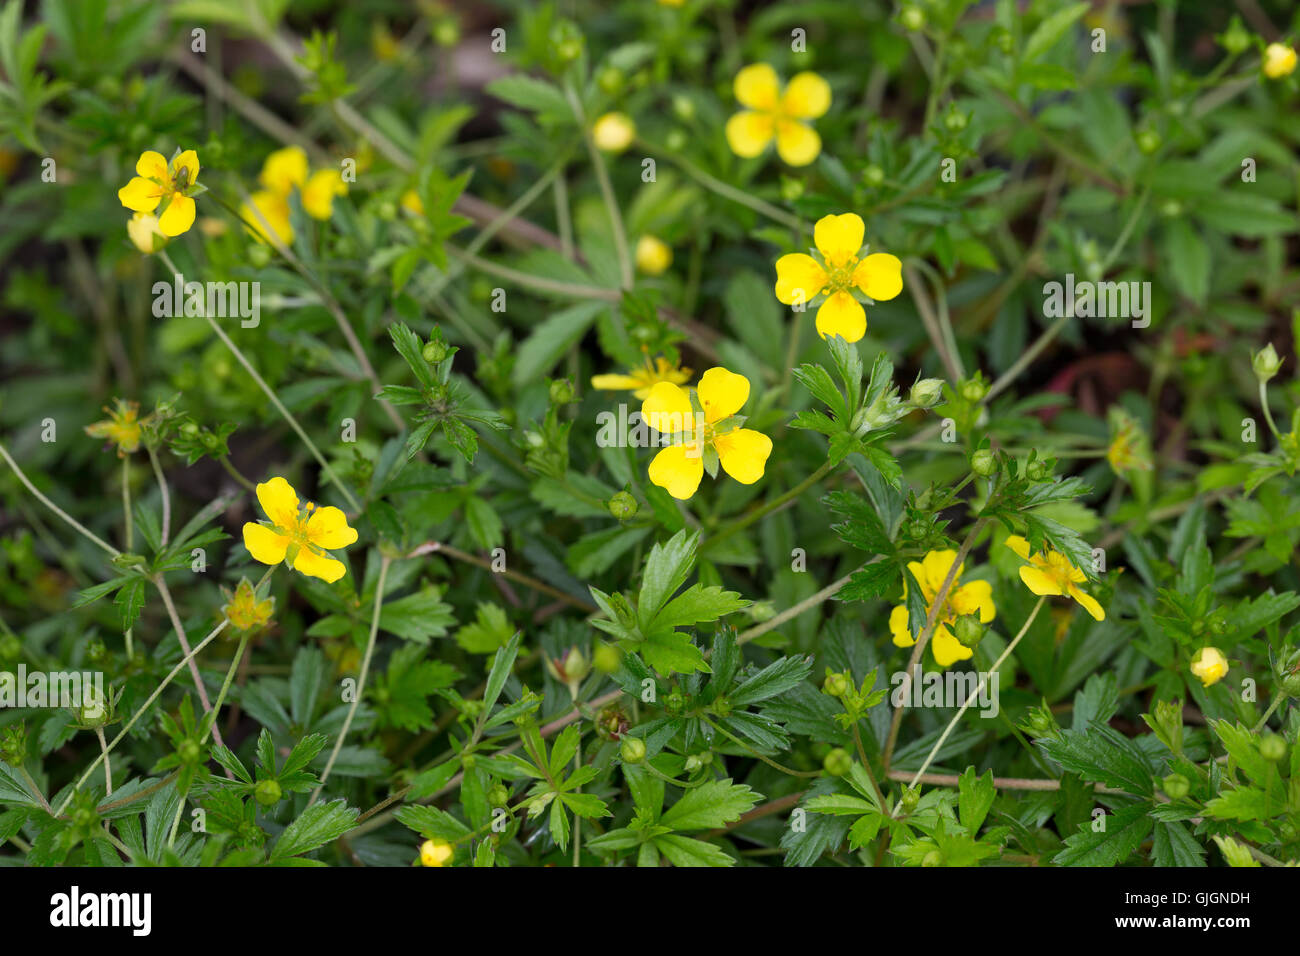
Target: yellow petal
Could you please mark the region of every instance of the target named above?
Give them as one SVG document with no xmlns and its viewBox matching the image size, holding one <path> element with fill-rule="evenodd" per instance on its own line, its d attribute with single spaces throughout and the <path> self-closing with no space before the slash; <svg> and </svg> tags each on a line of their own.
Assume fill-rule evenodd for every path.
<svg viewBox="0 0 1300 956">
<path fill-rule="evenodd" d="M 894 607 L 890 614 L 889 623 L 893 643 L 900 647 L 910 647 L 914 645 L 915 641 L 908 628 L 908 611 L 906 605 L 899 605 Z"/>
<path fill-rule="evenodd" d="M 299 499 L 295 491 L 285 478 L 277 476 L 256 486 L 255 490 L 259 503 L 267 517 L 277 526 L 287 530 L 295 526 L 298 519 Z"/>
<path fill-rule="evenodd" d="M 255 560 L 263 564 L 274 565 L 284 560 L 289 540 L 288 536 L 277 533 L 269 527 L 253 522 L 248 522 L 243 525 L 243 540 L 245 546 Z"/>
<path fill-rule="evenodd" d="M 922 562 L 924 577 L 917 578 L 928 600 L 937 594 L 944 582 L 957 556 L 956 552 L 950 549 L 944 549 L 928 552 Z M 959 580 L 964 567 L 959 567 L 954 578 L 954 585 Z"/>
<path fill-rule="evenodd" d="M 1059 595 L 1063 593 L 1059 585 L 1054 578 L 1035 566 L 1026 565 L 1019 569 L 1020 576 L 1023 582 L 1033 594 L 1042 596 L 1049 595 Z"/>
<path fill-rule="evenodd" d="M 743 158 L 752 158 L 762 153 L 770 143 L 775 133 L 775 123 L 770 115 L 747 111 L 743 111 L 731 116 L 725 127 L 725 134 L 728 144 L 734 153 Z"/>
<path fill-rule="evenodd" d="M 818 333 L 824 338 L 834 335 L 838 335 L 850 343 L 858 342 L 864 335 L 867 327 L 865 311 L 862 305 L 847 292 L 840 291 L 833 294 L 819 307 L 815 322 Z"/>
<path fill-rule="evenodd" d="M 297 146 L 289 146 L 273 152 L 265 160 L 259 180 L 267 189 L 281 195 L 287 195 L 293 187 L 302 187 L 307 180 L 308 160 L 305 151 Z"/>
<path fill-rule="evenodd" d="M 127 185 L 118 190 L 118 196 L 123 206 L 136 212 L 151 212 L 156 209 L 160 202 L 164 189 L 148 179 L 137 177 L 129 181 Z"/>
<path fill-rule="evenodd" d="M 794 305 L 798 301 L 806 304 L 823 290 L 827 281 L 826 272 L 816 260 L 807 254 L 795 253 L 782 256 L 776 262 L 777 278 L 775 293 L 778 301 L 788 305 Z"/>
<path fill-rule="evenodd" d="M 346 573 L 346 565 L 340 561 L 328 556 L 319 555 L 305 547 L 300 549 L 293 563 L 294 569 L 305 575 L 321 579 L 329 583 L 333 583 L 343 577 Z"/>
<path fill-rule="evenodd" d="M 347 194 L 347 187 L 339 173 L 333 170 L 321 170 L 312 174 L 302 190 L 302 203 L 307 214 L 320 221 L 328 220 L 332 214 L 333 197 Z"/>
<path fill-rule="evenodd" d="M 792 166 L 805 166 L 814 161 L 820 153 L 822 144 L 819 134 L 810 126 L 798 120 L 779 120 L 776 125 L 777 151 L 782 160 Z"/>
<path fill-rule="evenodd" d="M 613 374 L 594 375 L 591 380 L 591 386 L 598 390 L 633 390 L 641 387 L 642 381 L 638 378 L 629 375 Z"/>
<path fill-rule="evenodd" d="M 750 429 L 740 428 L 716 437 L 713 442 L 722 467 L 727 474 L 742 484 L 753 484 L 763 476 L 766 462 L 772 450 L 772 441 L 768 436 Z"/>
<path fill-rule="evenodd" d="M 274 236 L 283 244 L 291 243 L 294 235 L 290 220 L 290 211 L 288 202 L 281 196 L 266 189 L 251 194 L 251 204 L 245 203 L 241 208 L 241 217 L 261 238 L 269 240 Z"/>
<path fill-rule="evenodd" d="M 194 150 L 185 150 L 178 155 L 172 165 L 171 172 L 171 178 L 173 182 L 179 182 L 181 170 L 185 172 L 184 185 L 192 185 L 198 181 L 200 170 L 200 166 L 197 154 Z"/>
<path fill-rule="evenodd" d="M 1021 558 L 1027 560 L 1030 558 L 1030 545 L 1024 537 L 1017 535 L 1012 535 L 1007 537 L 1005 544 Z"/>
<path fill-rule="evenodd" d="M 697 393 L 704 412 L 706 422 L 715 423 L 736 414 L 743 407 L 749 395 L 750 383 L 746 377 L 721 367 L 714 367 L 704 372 L 697 387 Z"/>
<path fill-rule="evenodd" d="M 659 382 L 651 389 L 642 406 L 642 417 L 649 426 L 664 434 L 685 433 L 694 433 L 694 414 L 688 393 L 678 386 L 667 382 Z"/>
<path fill-rule="evenodd" d="M 795 75 L 791 80 L 782 99 L 782 111 L 788 116 L 804 119 L 817 119 L 827 112 L 831 104 L 831 90 L 829 84 L 818 74 L 806 71 Z"/>
<path fill-rule="evenodd" d="M 748 66 L 739 71 L 734 80 L 734 91 L 737 101 L 753 110 L 769 112 L 777 108 L 780 97 L 780 83 L 775 71 L 769 64 L 761 63 Z"/>
<path fill-rule="evenodd" d="M 996 611 L 992 598 L 992 588 L 989 582 L 981 580 L 975 580 L 956 588 L 950 603 L 958 615 L 965 615 L 979 613 L 981 622 L 987 624 L 994 619 Z"/>
<path fill-rule="evenodd" d="M 333 506 L 317 507 L 308 519 L 306 530 L 306 536 L 310 542 L 326 550 L 333 550 L 353 544 L 357 540 L 358 532 L 348 525 L 346 516 L 342 510 Z"/>
<path fill-rule="evenodd" d="M 939 626 L 935 629 L 931 643 L 931 649 L 936 663 L 942 667 L 947 667 L 959 661 L 970 659 L 973 655 L 973 650 L 961 644 L 945 626 Z"/>
<path fill-rule="evenodd" d="M 140 156 L 136 165 L 136 172 L 139 177 L 156 179 L 163 183 L 169 179 L 167 159 L 160 153 L 152 150 L 146 150 Z"/>
<path fill-rule="evenodd" d="M 867 256 L 859 263 L 854 272 L 853 283 L 870 298 L 877 301 L 887 301 L 897 296 L 902 291 L 901 261 L 891 254 L 876 253 Z"/>
<path fill-rule="evenodd" d="M 159 226 L 157 218 L 150 214 L 136 212 L 127 223 L 128 235 L 134 245 L 143 253 L 150 254 L 154 251 L 154 243 L 159 235 L 158 230 Z"/>
<path fill-rule="evenodd" d="M 648 475 L 652 483 L 667 490 L 670 495 L 680 500 L 690 499 L 701 482 L 704 471 L 702 457 L 699 453 L 689 454 L 686 446 L 678 445 L 662 449 L 651 462 L 648 471 Z"/>
<path fill-rule="evenodd" d="M 1106 613 L 1097 600 L 1073 584 L 1068 585 L 1069 595 L 1078 603 L 1097 621 L 1103 621 Z"/>
<path fill-rule="evenodd" d="M 853 213 L 838 215 L 830 214 L 818 220 L 814 228 L 814 241 L 817 248 L 831 268 L 840 268 L 848 264 L 860 251 L 864 241 L 865 225 L 861 217 Z"/>
<path fill-rule="evenodd" d="M 173 237 L 180 235 L 188 231 L 193 224 L 196 214 L 196 205 L 194 199 L 174 192 L 166 209 L 159 218 L 159 230 L 164 236 Z"/>
</svg>

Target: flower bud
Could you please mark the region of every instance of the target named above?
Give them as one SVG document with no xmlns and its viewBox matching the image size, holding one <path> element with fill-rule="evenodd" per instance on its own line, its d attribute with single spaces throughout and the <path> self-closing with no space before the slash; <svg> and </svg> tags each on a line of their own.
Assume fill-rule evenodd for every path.
<svg viewBox="0 0 1300 956">
<path fill-rule="evenodd" d="M 988 392 L 988 388 L 982 379 L 978 377 L 964 381 L 960 384 L 959 393 L 964 400 L 972 403 L 981 401 Z"/>
<path fill-rule="evenodd" d="M 1251 44 L 1251 35 L 1238 16 L 1234 16 L 1227 29 L 1216 38 L 1225 51 L 1231 54 L 1239 54 L 1245 51 Z"/>
<path fill-rule="evenodd" d="M 984 637 L 986 630 L 985 626 L 980 622 L 978 614 L 968 614 L 957 617 L 952 629 L 952 633 L 961 644 L 968 648 L 974 648 Z"/>
<path fill-rule="evenodd" d="M 636 127 L 630 117 L 620 112 L 609 112 L 598 118 L 592 127 L 591 134 L 596 147 L 602 151 L 616 153 L 626 150 L 631 144 L 636 135 Z"/>
<path fill-rule="evenodd" d="M 1279 762 L 1285 758 L 1287 751 L 1287 744 L 1284 738 L 1278 734 L 1269 733 L 1262 738 L 1259 745 L 1260 753 L 1265 759 L 1271 762 Z"/>
<path fill-rule="evenodd" d="M 1036 460 L 1027 464 L 1025 473 L 1027 478 L 1034 481 L 1041 481 L 1045 480 L 1051 476 L 1052 470 L 1047 463 L 1041 460 Z"/>
<path fill-rule="evenodd" d="M 822 688 L 823 692 L 833 697 L 841 697 L 850 690 L 852 685 L 846 674 L 830 672 L 829 667 Z"/>
<path fill-rule="evenodd" d="M 942 396 L 943 380 L 935 378 L 918 380 L 913 386 L 909 395 L 909 403 L 918 408 L 929 408 L 938 403 Z"/>
<path fill-rule="evenodd" d="M 497 783 L 491 787 L 487 794 L 487 798 L 490 805 L 494 807 L 503 807 L 508 804 L 510 795 L 509 790 L 503 783 Z"/>
<path fill-rule="evenodd" d="M 278 803 L 282 796 L 282 790 L 278 782 L 273 779 L 266 779 L 259 782 L 256 786 L 254 792 L 255 800 L 264 806 L 270 807 Z"/>
<path fill-rule="evenodd" d="M 1257 379 L 1261 384 L 1265 384 L 1278 374 L 1282 362 L 1271 342 L 1252 356 L 1252 368 Z"/>
<path fill-rule="evenodd" d="M 643 273 L 650 276 L 657 276 L 663 274 L 671 266 L 673 259 L 671 247 L 657 237 L 649 234 L 639 237 L 635 249 L 635 259 L 637 268 Z"/>
<path fill-rule="evenodd" d="M 1268 78 L 1276 80 L 1288 76 L 1295 71 L 1297 63 L 1297 52 L 1291 47 L 1281 43 L 1271 43 L 1265 49 L 1262 65 L 1263 71 Z"/>
<path fill-rule="evenodd" d="M 917 32 L 924 28 L 926 21 L 925 13 L 918 7 L 909 5 L 902 8 L 899 14 L 899 22 L 905 29 L 911 32 Z"/>
<path fill-rule="evenodd" d="M 628 764 L 639 764 L 645 759 L 647 750 L 645 742 L 642 738 L 630 736 L 624 736 L 620 748 L 620 755 L 623 761 Z"/>
<path fill-rule="evenodd" d="M 874 164 L 869 166 L 862 172 L 862 177 L 865 184 L 872 187 L 876 187 L 882 184 L 885 178 L 885 171 L 879 166 Z"/>
<path fill-rule="evenodd" d="M 576 393 L 573 383 L 568 379 L 556 379 L 551 381 L 548 389 L 550 402 L 555 405 L 562 405 L 572 403 L 576 397 Z"/>
<path fill-rule="evenodd" d="M 1148 155 L 1154 154 L 1160 147 L 1162 143 L 1162 139 L 1159 133 L 1151 129 L 1145 129 L 1138 132 L 1136 136 L 1136 143 L 1139 149 L 1143 154 Z"/>
<path fill-rule="evenodd" d="M 427 840 L 420 846 L 420 862 L 423 867 L 442 867 L 454 856 L 454 847 L 444 842 L 431 840 Z"/>
<path fill-rule="evenodd" d="M 852 767 L 853 761 L 848 752 L 842 748 L 833 748 L 825 757 L 823 761 L 823 768 L 830 775 L 839 777 L 848 774 Z"/>
<path fill-rule="evenodd" d="M 904 813 L 910 813 L 916 809 L 916 805 L 921 802 L 921 791 L 916 789 L 916 787 L 909 787 L 903 791 L 903 795 L 901 801 Z"/>
<path fill-rule="evenodd" d="M 634 496 L 626 491 L 619 491 L 608 500 L 607 507 L 611 515 L 621 521 L 625 521 L 635 516 L 638 510 L 638 504 Z"/>
<path fill-rule="evenodd" d="M 922 859 L 921 867 L 938 867 L 943 865 L 943 858 L 942 853 L 936 849 L 926 853 Z"/>
<path fill-rule="evenodd" d="M 1161 782 L 1161 788 L 1170 799 L 1174 801 L 1180 800 L 1190 792 L 1190 785 L 1188 779 L 1180 773 L 1173 773 L 1163 778 Z"/>
<path fill-rule="evenodd" d="M 593 668 L 602 673 L 611 674 L 618 670 L 622 660 L 622 656 L 620 652 L 615 646 L 601 642 L 596 644 L 593 650 Z"/>
<path fill-rule="evenodd" d="M 598 85 L 602 91 L 611 96 L 617 96 L 623 89 L 626 79 L 625 74 L 616 67 L 610 66 L 601 70 L 597 78 Z"/>
<path fill-rule="evenodd" d="M 26 730 L 24 721 L 19 721 L 0 728 L 0 761 L 15 767 L 23 766 L 26 756 Z"/>
<path fill-rule="evenodd" d="M 439 337 L 430 341 L 423 346 L 422 355 L 426 362 L 433 364 L 437 364 L 445 359 L 448 351 L 444 342 Z"/>
<path fill-rule="evenodd" d="M 990 477 L 998 471 L 998 465 L 996 457 L 990 449 L 979 449 L 972 455 L 970 460 L 971 470 L 980 477 Z"/>
<path fill-rule="evenodd" d="M 1198 650 L 1194 655 L 1190 663 L 1190 670 L 1207 688 L 1222 679 L 1227 673 L 1229 669 L 1228 661 L 1219 649 L 1210 644 Z"/>
</svg>

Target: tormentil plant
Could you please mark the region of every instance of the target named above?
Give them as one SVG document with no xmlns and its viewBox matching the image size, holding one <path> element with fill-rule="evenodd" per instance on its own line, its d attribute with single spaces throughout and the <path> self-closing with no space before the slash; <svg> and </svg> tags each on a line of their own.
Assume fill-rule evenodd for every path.
<svg viewBox="0 0 1300 956">
<path fill-rule="evenodd" d="M 369 5 L 8 0 L 0 10 L 0 192 L 5 314 L 0 334 L 0 863 L 52 866 L 1283 866 L 1300 862 L 1300 582 L 1297 182 L 1293 155 L 1298 14 L 1283 3 L 1242 4 L 1250 26 L 1212 4 L 659 2 Z M 18 695 L 18 671 L 98 673 L 103 691 L 51 702 Z"/>
</svg>

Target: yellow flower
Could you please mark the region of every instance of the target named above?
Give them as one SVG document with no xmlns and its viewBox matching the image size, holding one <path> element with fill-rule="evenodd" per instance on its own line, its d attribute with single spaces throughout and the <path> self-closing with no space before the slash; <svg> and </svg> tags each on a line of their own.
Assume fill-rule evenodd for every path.
<svg viewBox="0 0 1300 956">
<path fill-rule="evenodd" d="M 1030 563 L 1021 567 L 1019 573 L 1023 583 L 1036 595 L 1053 595 L 1068 596 L 1077 602 L 1097 621 L 1105 620 L 1105 612 L 1097 601 L 1078 587 L 1078 583 L 1086 580 L 1086 575 L 1071 564 L 1065 555 L 1052 550 L 1031 556 L 1029 543 L 1023 536 L 1013 535 L 1007 538 L 1006 543 L 1016 554 Z"/>
<path fill-rule="evenodd" d="M 636 127 L 630 117 L 620 112 L 608 112 L 597 119 L 591 130 L 593 141 L 599 149 L 609 152 L 621 152 L 630 146 L 636 134 Z"/>
<path fill-rule="evenodd" d="M 959 584 L 964 568 L 963 564 L 958 569 L 944 605 L 938 613 L 930 645 L 936 663 L 943 668 L 973 656 L 973 650 L 959 642 L 949 628 L 959 615 L 979 614 L 981 622 L 987 624 L 995 618 L 996 612 L 989 581 L 976 580 L 963 585 Z M 947 549 L 927 553 L 921 562 L 909 562 L 908 567 L 920 587 L 928 614 L 957 556 L 955 551 Z M 910 647 L 916 643 L 910 630 L 908 610 L 905 603 L 893 608 L 889 621 L 893 643 L 900 647 Z"/>
<path fill-rule="evenodd" d="M 777 277 L 775 292 L 777 299 L 786 305 L 805 305 L 824 293 L 825 297 L 816 314 L 816 327 L 822 338 L 837 334 L 850 343 L 860 341 L 867 328 L 865 309 L 855 296 L 855 289 L 873 302 L 892 299 L 902 291 L 901 261 L 889 253 L 873 253 L 862 257 L 865 225 L 857 214 L 826 215 L 815 224 L 814 240 L 819 258 L 801 253 L 783 255 L 776 263 Z"/>
<path fill-rule="evenodd" d="M 1190 671 L 1207 687 L 1216 683 L 1226 675 L 1229 669 L 1228 661 L 1220 650 L 1213 646 L 1207 646 L 1198 650 L 1194 655 L 1190 664 Z"/>
<path fill-rule="evenodd" d="M 791 166 L 803 166 L 812 162 L 820 153 L 822 144 L 819 135 L 806 121 L 817 119 L 826 113 L 831 103 L 831 90 L 825 80 L 814 72 L 797 73 L 783 92 L 776 71 L 765 62 L 744 67 L 734 78 L 735 97 L 746 109 L 733 115 L 726 124 L 725 135 L 732 151 L 743 158 L 759 156 L 775 137 L 778 155 Z"/>
<path fill-rule="evenodd" d="M 260 240 L 270 240 L 273 234 L 282 244 L 287 245 L 293 241 L 294 233 L 290 219 L 290 206 L 284 195 L 270 190 L 260 190 L 251 194 L 250 202 L 241 205 L 241 217 L 248 226 L 255 231 Z"/>
<path fill-rule="evenodd" d="M 241 578 L 234 594 L 222 609 L 225 616 L 235 630 L 243 632 L 258 630 L 268 622 L 274 607 L 274 598 L 268 598 L 262 601 L 257 601 L 254 586 L 245 578 Z"/>
<path fill-rule="evenodd" d="M 643 368 L 630 370 L 626 375 L 608 374 L 593 376 L 591 383 L 592 387 L 599 390 L 632 390 L 636 398 L 644 400 L 650 393 L 651 388 L 661 382 L 667 382 L 675 385 L 684 383 L 690 379 L 691 369 L 678 367 L 663 357 L 658 357 L 652 362 L 648 359 Z"/>
<path fill-rule="evenodd" d="M 304 150 L 297 146 L 289 146 L 270 153 L 265 160 L 258 180 L 266 189 L 286 197 L 294 187 L 302 188 L 308 177 L 308 159 Z"/>
<path fill-rule="evenodd" d="M 421 865 L 425 867 L 442 867 L 454 856 L 454 850 L 452 846 L 444 842 L 427 840 L 420 846 L 420 853 Z"/>
<path fill-rule="evenodd" d="M 192 226 L 196 213 L 195 201 L 191 196 L 195 190 L 200 169 L 197 154 L 192 150 L 178 152 L 169 163 L 160 153 L 150 150 L 142 153 L 136 165 L 137 176 L 117 192 L 119 199 L 125 207 L 139 213 L 153 213 L 162 205 L 163 209 L 158 219 L 158 227 L 161 234 L 169 238 L 183 234 Z"/>
<path fill-rule="evenodd" d="M 1297 64 L 1297 52 L 1289 46 L 1279 43 L 1273 43 L 1266 46 L 1262 65 L 1263 71 L 1269 79 L 1280 79 L 1293 73 Z"/>
<path fill-rule="evenodd" d="M 665 272 L 671 265 L 673 258 L 671 247 L 658 238 L 652 235 L 643 235 L 638 240 L 635 252 L 636 265 L 643 273 L 653 276 L 658 276 Z"/>
<path fill-rule="evenodd" d="M 117 445 L 117 454 L 120 458 L 137 450 L 141 444 L 142 427 L 152 416 L 140 419 L 138 415 L 139 404 L 116 399 L 113 409 L 106 406 L 102 409 L 110 415 L 108 419 L 85 426 L 85 433 L 91 437 L 104 438 Z"/>
<path fill-rule="evenodd" d="M 303 208 L 307 214 L 320 221 L 328 220 L 332 214 L 333 197 L 347 194 L 348 189 L 339 172 L 330 168 L 313 172 L 301 190 Z"/>
<path fill-rule="evenodd" d="M 679 500 L 689 499 L 697 490 L 707 464 L 711 475 L 716 475 L 717 463 L 734 479 L 744 484 L 752 484 L 762 477 L 773 445 L 769 437 L 753 430 L 737 427 L 740 422 L 733 419 L 749 397 L 750 385 L 747 378 L 717 366 L 705 372 L 695 390 L 700 410 L 698 417 L 688 392 L 675 384 L 663 382 L 654 385 L 643 403 L 642 416 L 649 426 L 662 434 L 672 436 L 677 442 L 658 452 L 648 470 L 649 479 Z"/>
<path fill-rule="evenodd" d="M 417 216 L 423 217 L 425 212 L 422 200 L 416 190 L 412 189 L 408 189 L 400 198 L 400 206 L 413 214 Z"/>
<path fill-rule="evenodd" d="M 264 564 L 275 565 L 283 561 L 301 573 L 333 583 L 345 575 L 347 566 L 331 556 L 326 551 L 345 547 L 357 541 L 357 531 L 348 526 L 345 514 L 338 507 L 328 506 L 318 508 L 310 502 L 300 511 L 297 493 L 284 477 L 275 477 L 257 485 L 255 494 L 271 525 L 249 522 L 242 527 L 244 544 L 254 559 Z"/>
<path fill-rule="evenodd" d="M 143 253 L 150 254 L 165 245 L 168 239 L 159 232 L 159 220 L 150 213 L 135 212 L 127 224 L 128 235 L 133 244 Z"/>
</svg>

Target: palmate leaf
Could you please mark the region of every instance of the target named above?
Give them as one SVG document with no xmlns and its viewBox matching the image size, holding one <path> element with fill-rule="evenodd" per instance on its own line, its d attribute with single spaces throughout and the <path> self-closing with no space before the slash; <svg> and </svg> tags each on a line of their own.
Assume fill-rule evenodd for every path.
<svg viewBox="0 0 1300 956">
<path fill-rule="evenodd" d="M 351 830 L 355 826 L 359 810 L 348 807 L 345 800 L 339 799 L 328 803 L 318 804 L 308 808 L 283 831 L 272 850 L 268 860 L 271 865 L 290 865 L 289 860 L 329 843 Z"/>
<path fill-rule="evenodd" d="M 1152 769 L 1146 756 L 1132 741 L 1104 725 L 1093 725 L 1085 732 L 1070 730 L 1062 731 L 1059 739 L 1042 739 L 1036 742 L 1052 758 L 1067 770 L 1078 773 L 1087 780 L 1143 796 L 1150 796 L 1153 790 Z"/>
<path fill-rule="evenodd" d="M 1113 867 L 1124 861 L 1142 844 L 1155 823 L 1149 816 L 1145 803 L 1133 803 L 1122 807 L 1094 822 L 1099 823 L 1104 819 L 1105 829 L 1095 830 L 1093 821 L 1083 824 L 1078 832 L 1065 840 L 1066 847 L 1052 859 L 1055 864 L 1071 866 Z"/>
</svg>

